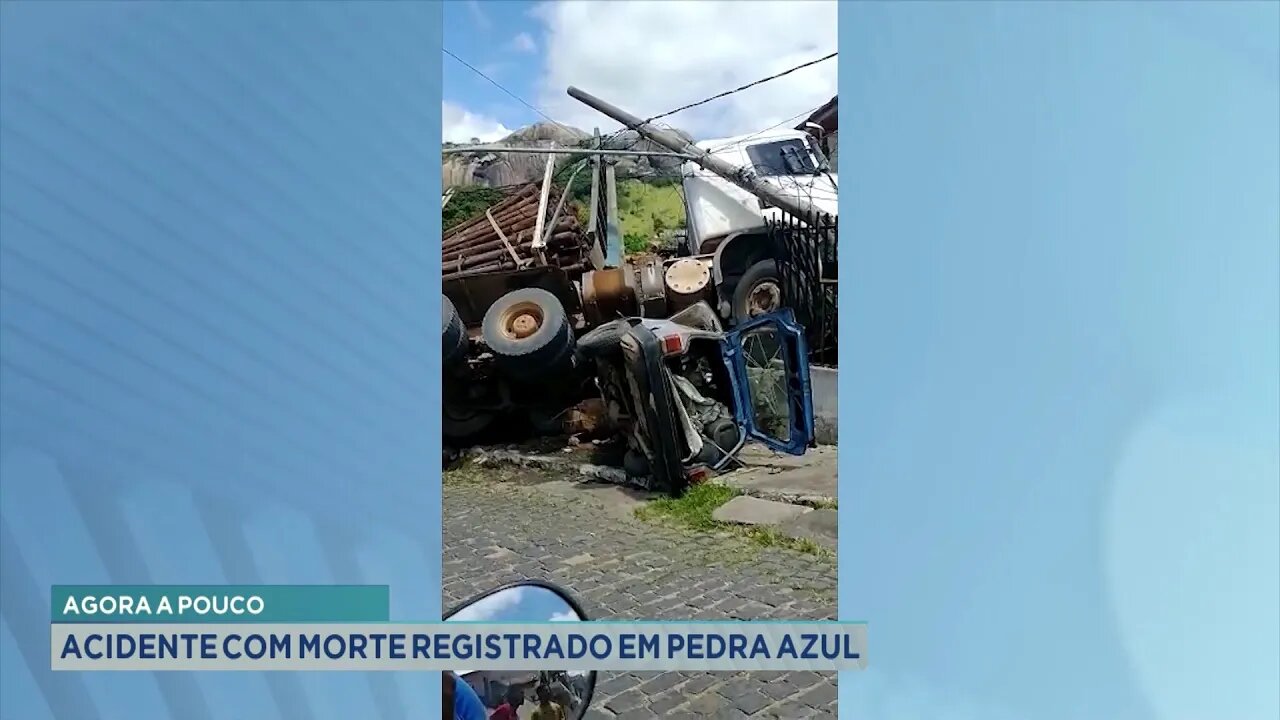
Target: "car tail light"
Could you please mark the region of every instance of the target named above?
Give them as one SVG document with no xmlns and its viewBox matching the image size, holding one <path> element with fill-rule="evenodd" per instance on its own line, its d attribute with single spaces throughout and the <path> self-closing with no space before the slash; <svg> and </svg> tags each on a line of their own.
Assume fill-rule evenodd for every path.
<svg viewBox="0 0 1280 720">
<path fill-rule="evenodd" d="M 711 476 L 711 471 L 705 467 L 697 467 L 688 471 L 686 478 L 688 483 L 692 485 L 700 484 L 708 480 Z"/>
<path fill-rule="evenodd" d="M 683 336 L 676 334 L 663 337 L 661 343 L 663 354 L 667 356 L 684 354 L 685 346 Z"/>
</svg>

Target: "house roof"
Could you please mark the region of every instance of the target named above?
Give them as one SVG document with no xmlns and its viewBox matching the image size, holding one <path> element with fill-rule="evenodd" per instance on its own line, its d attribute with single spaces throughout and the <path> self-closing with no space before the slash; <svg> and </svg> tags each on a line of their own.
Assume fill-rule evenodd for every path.
<svg viewBox="0 0 1280 720">
<path fill-rule="evenodd" d="M 795 128 L 804 131 L 808 123 L 814 123 L 820 125 L 827 134 L 838 130 L 838 96 L 836 96 L 815 111 Z"/>
</svg>

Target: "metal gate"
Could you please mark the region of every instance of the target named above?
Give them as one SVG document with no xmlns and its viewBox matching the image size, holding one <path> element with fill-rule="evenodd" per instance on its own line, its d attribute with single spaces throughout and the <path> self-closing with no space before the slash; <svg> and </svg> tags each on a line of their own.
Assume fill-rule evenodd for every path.
<svg viewBox="0 0 1280 720">
<path fill-rule="evenodd" d="M 838 216 L 816 213 L 807 220 L 785 213 L 780 218 L 768 220 L 769 232 L 776 251 L 784 304 L 792 308 L 798 321 L 805 327 L 812 362 L 824 365 L 837 365 L 838 305 L 837 287 L 838 255 Z"/>
</svg>

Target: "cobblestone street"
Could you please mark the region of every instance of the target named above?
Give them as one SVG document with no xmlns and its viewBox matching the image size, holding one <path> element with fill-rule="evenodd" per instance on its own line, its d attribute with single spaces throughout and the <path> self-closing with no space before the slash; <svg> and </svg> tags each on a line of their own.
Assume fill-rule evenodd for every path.
<svg viewBox="0 0 1280 720">
<path fill-rule="evenodd" d="M 501 482 L 492 473 L 482 478 L 446 472 L 444 490 L 444 606 L 448 608 L 490 588 L 514 581 L 542 578 L 563 585 L 578 595 L 592 619 L 835 619 L 836 566 L 833 558 L 756 545 L 737 537 L 687 532 L 639 520 L 630 513 L 636 503 L 610 502 L 626 491 L 589 492 L 571 483 L 545 481 L 534 471 L 509 472 Z M 587 718 L 671 718 L 830 718 L 836 716 L 835 674 L 810 673 L 667 673 L 601 674 Z"/>
</svg>

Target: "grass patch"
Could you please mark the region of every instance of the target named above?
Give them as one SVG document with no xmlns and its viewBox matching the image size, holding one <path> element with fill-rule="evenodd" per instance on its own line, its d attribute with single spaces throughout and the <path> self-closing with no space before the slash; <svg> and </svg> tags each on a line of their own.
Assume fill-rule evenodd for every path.
<svg viewBox="0 0 1280 720">
<path fill-rule="evenodd" d="M 665 523 L 696 531 L 708 531 L 726 533 L 745 539 L 758 546 L 783 548 L 818 556 L 827 557 L 833 555 L 829 550 L 809 539 L 793 538 L 771 527 L 747 526 L 718 522 L 712 517 L 715 510 L 740 494 L 732 488 L 718 483 L 703 483 L 692 486 L 681 498 L 662 498 L 651 501 L 635 510 L 636 516 L 642 520 Z"/>
<path fill-rule="evenodd" d="M 647 520 L 664 519 L 695 530 L 717 530 L 726 526 L 714 520 L 711 514 L 718 508 L 726 503 L 738 494 L 734 489 L 723 485 L 712 483 L 702 483 L 692 486 L 681 498 L 663 498 L 652 501 L 636 510 L 637 516 Z"/>
<path fill-rule="evenodd" d="M 513 479 L 516 475 L 516 471 L 512 468 L 504 466 L 484 465 L 469 458 L 465 458 L 442 473 L 442 483 L 448 485 L 491 484 L 495 482 L 505 482 Z"/>
<path fill-rule="evenodd" d="M 827 549 L 812 540 L 805 538 L 795 538 L 784 534 L 772 528 L 762 527 L 741 528 L 743 533 L 756 544 L 767 547 L 779 547 L 818 556 L 829 557 L 832 553 Z"/>
</svg>

